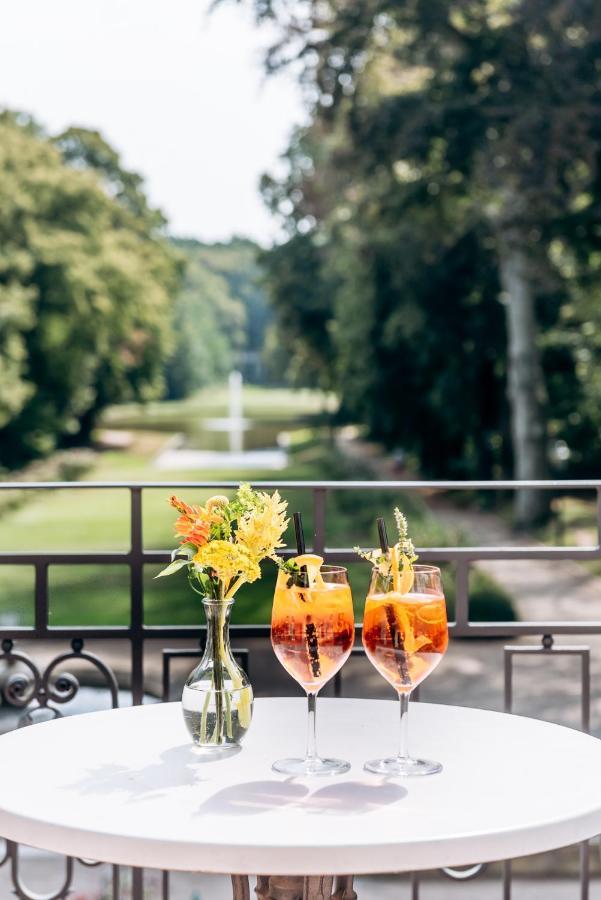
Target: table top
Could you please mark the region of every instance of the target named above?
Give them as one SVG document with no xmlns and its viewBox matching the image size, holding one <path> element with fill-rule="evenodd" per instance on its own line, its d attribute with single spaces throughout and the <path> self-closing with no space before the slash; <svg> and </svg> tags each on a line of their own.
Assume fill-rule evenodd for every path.
<svg viewBox="0 0 601 900">
<path fill-rule="evenodd" d="M 0 737 L 0 835 L 31 845 L 76 856 L 129 865 L 236 874 L 341 874 L 413 870 L 494 860 L 549 850 L 601 833 L 601 741 L 575 731 L 536 720 L 480 710 L 414 703 L 409 714 L 412 752 L 444 762 L 442 774 L 417 779 L 385 778 L 367 773 L 361 768 L 366 758 L 395 753 L 398 735 L 398 705 L 391 701 L 319 699 L 318 704 L 318 742 L 321 753 L 349 758 L 353 766 L 347 775 L 325 778 L 291 778 L 271 772 L 271 761 L 304 750 L 306 711 L 303 699 L 265 699 L 256 701 L 254 719 L 241 752 L 218 761 L 202 762 L 191 747 L 178 703 L 158 704 L 83 715 L 31 726 Z"/>
</svg>

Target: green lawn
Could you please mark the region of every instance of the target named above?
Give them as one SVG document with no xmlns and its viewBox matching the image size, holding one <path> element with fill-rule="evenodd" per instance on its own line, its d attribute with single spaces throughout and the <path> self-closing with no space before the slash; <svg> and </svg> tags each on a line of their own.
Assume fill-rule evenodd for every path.
<svg viewBox="0 0 601 900">
<path fill-rule="evenodd" d="M 107 427 L 136 429 L 136 438 L 128 450 L 102 452 L 84 478 L 90 481 L 274 480 L 349 479 L 366 477 L 366 472 L 342 459 L 330 441 L 328 430 L 322 423 L 323 396 L 310 392 L 268 391 L 264 389 L 245 388 L 245 414 L 250 415 L 277 415 L 293 435 L 289 467 L 282 473 L 263 472 L 157 471 L 152 461 L 163 442 L 169 438 L 169 430 L 149 432 L 149 416 L 155 426 L 159 419 L 176 427 L 194 414 L 224 415 L 225 392 L 214 391 L 177 404 L 154 404 L 148 411 L 133 407 L 111 410 L 107 417 Z M 126 550 L 129 542 L 129 500 L 128 491 L 83 489 L 48 491 L 27 495 L 24 502 L 4 512 L 0 521 L 0 547 L 7 550 Z M 54 625 L 126 625 L 129 617 L 129 578 L 127 566 L 50 566 L 50 622 Z M 392 507 L 397 502 L 408 515 L 415 542 L 423 546 L 453 543 L 459 536 L 443 532 L 420 499 L 378 490 L 371 492 L 332 492 L 327 505 L 327 538 L 329 546 L 374 545 L 376 514 L 389 513 L 389 530 L 393 534 Z M 156 566 L 145 571 L 145 621 L 149 624 L 195 624 L 202 618 L 198 598 L 190 589 L 183 574 L 155 581 Z M 29 625 L 33 618 L 33 570 L 26 567 L 0 567 L 0 622 Z M 174 544 L 172 535 L 173 511 L 166 505 L 170 490 L 159 488 L 143 492 L 143 524 L 145 548 L 170 550 Z M 240 591 L 234 608 L 234 622 L 262 623 L 269 622 L 274 580 L 273 567 L 267 567 L 264 578 Z M 291 510 L 301 509 L 309 541 L 312 530 L 311 494 L 307 489 L 287 492 Z M 367 563 L 357 562 L 348 567 L 357 607 L 361 610 L 369 573 Z M 197 502 L 203 500 L 203 492 L 180 490 L 186 500 Z M 483 586 L 485 597 L 496 596 L 496 588 L 488 583 Z M 447 577 L 448 593 L 452 602 L 452 578 Z M 293 535 L 287 535 L 288 544 L 293 545 Z"/>
</svg>

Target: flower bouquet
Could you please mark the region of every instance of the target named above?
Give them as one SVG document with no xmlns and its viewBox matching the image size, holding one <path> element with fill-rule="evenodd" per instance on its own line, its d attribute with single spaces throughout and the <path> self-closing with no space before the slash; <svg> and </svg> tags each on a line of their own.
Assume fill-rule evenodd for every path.
<svg viewBox="0 0 601 900">
<path fill-rule="evenodd" d="M 245 673 L 233 658 L 229 637 L 229 620 L 235 595 L 244 584 L 253 582 L 261 577 L 261 562 L 267 559 L 276 560 L 276 552 L 283 544 L 281 539 L 288 523 L 286 516 L 287 504 L 276 491 L 272 494 L 253 490 L 248 484 L 241 484 L 233 499 L 220 495 L 212 497 L 202 506 L 188 504 L 173 495 L 168 502 L 180 513 L 174 527 L 180 544 L 173 552 L 171 563 L 156 577 L 164 577 L 186 568 L 190 585 L 202 598 L 207 624 L 207 639 L 202 659 L 186 681 L 182 697 L 184 718 L 196 747 L 208 753 L 236 749 L 250 726 L 253 700 L 252 688 Z"/>
</svg>

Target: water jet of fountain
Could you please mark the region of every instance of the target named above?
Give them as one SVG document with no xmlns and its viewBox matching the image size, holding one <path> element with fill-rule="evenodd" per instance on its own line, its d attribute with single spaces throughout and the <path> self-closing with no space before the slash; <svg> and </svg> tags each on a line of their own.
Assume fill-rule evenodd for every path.
<svg viewBox="0 0 601 900">
<path fill-rule="evenodd" d="M 239 371 L 232 371 L 229 375 L 228 379 L 229 401 L 229 421 L 228 425 L 229 439 L 229 447 L 230 453 L 243 453 L 243 444 L 244 422 L 243 417 L 242 394 L 243 377 Z"/>
</svg>

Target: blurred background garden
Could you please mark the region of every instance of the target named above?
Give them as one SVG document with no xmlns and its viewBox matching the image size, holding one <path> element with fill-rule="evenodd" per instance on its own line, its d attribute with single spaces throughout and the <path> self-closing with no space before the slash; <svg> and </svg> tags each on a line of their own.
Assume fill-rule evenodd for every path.
<svg viewBox="0 0 601 900">
<path fill-rule="evenodd" d="M 0 469 L 3 481 L 100 481 L 595 478 L 601 457 L 600 296 L 601 8 L 590 0 L 534 2 L 527 0 L 353 0 L 349 2 L 256 1 L 248 4 L 132 3 L 27 2 L 0 10 Z M 416 544 L 429 547 L 501 541 L 515 528 L 526 529 L 529 541 L 586 545 L 596 543 L 593 492 L 471 492 L 452 499 L 440 490 L 394 497 L 407 512 Z M 5 491 L 0 498 L 0 544 L 5 550 L 126 550 L 130 539 L 127 491 Z M 50 624 L 124 624 L 129 618 L 128 568 L 50 567 Z M 334 493 L 328 502 L 328 546 L 374 544 L 373 518 L 393 505 L 389 494 Z M 144 600 L 147 624 L 195 623 L 200 614 L 182 579 L 154 582 L 148 566 Z M 0 575 L 0 622 L 32 624 L 34 568 L 3 566 Z M 470 583 L 472 617 L 497 621 L 518 615 L 510 586 L 480 566 Z M 167 487 L 144 492 L 144 544 L 150 550 L 173 546 Z M 273 585 L 266 579 L 244 592 L 235 608 L 238 622 L 267 622 Z M 288 495 L 312 528 L 309 496 L 300 491 Z M 353 574 L 358 605 L 363 585 L 360 565 Z"/>
</svg>

